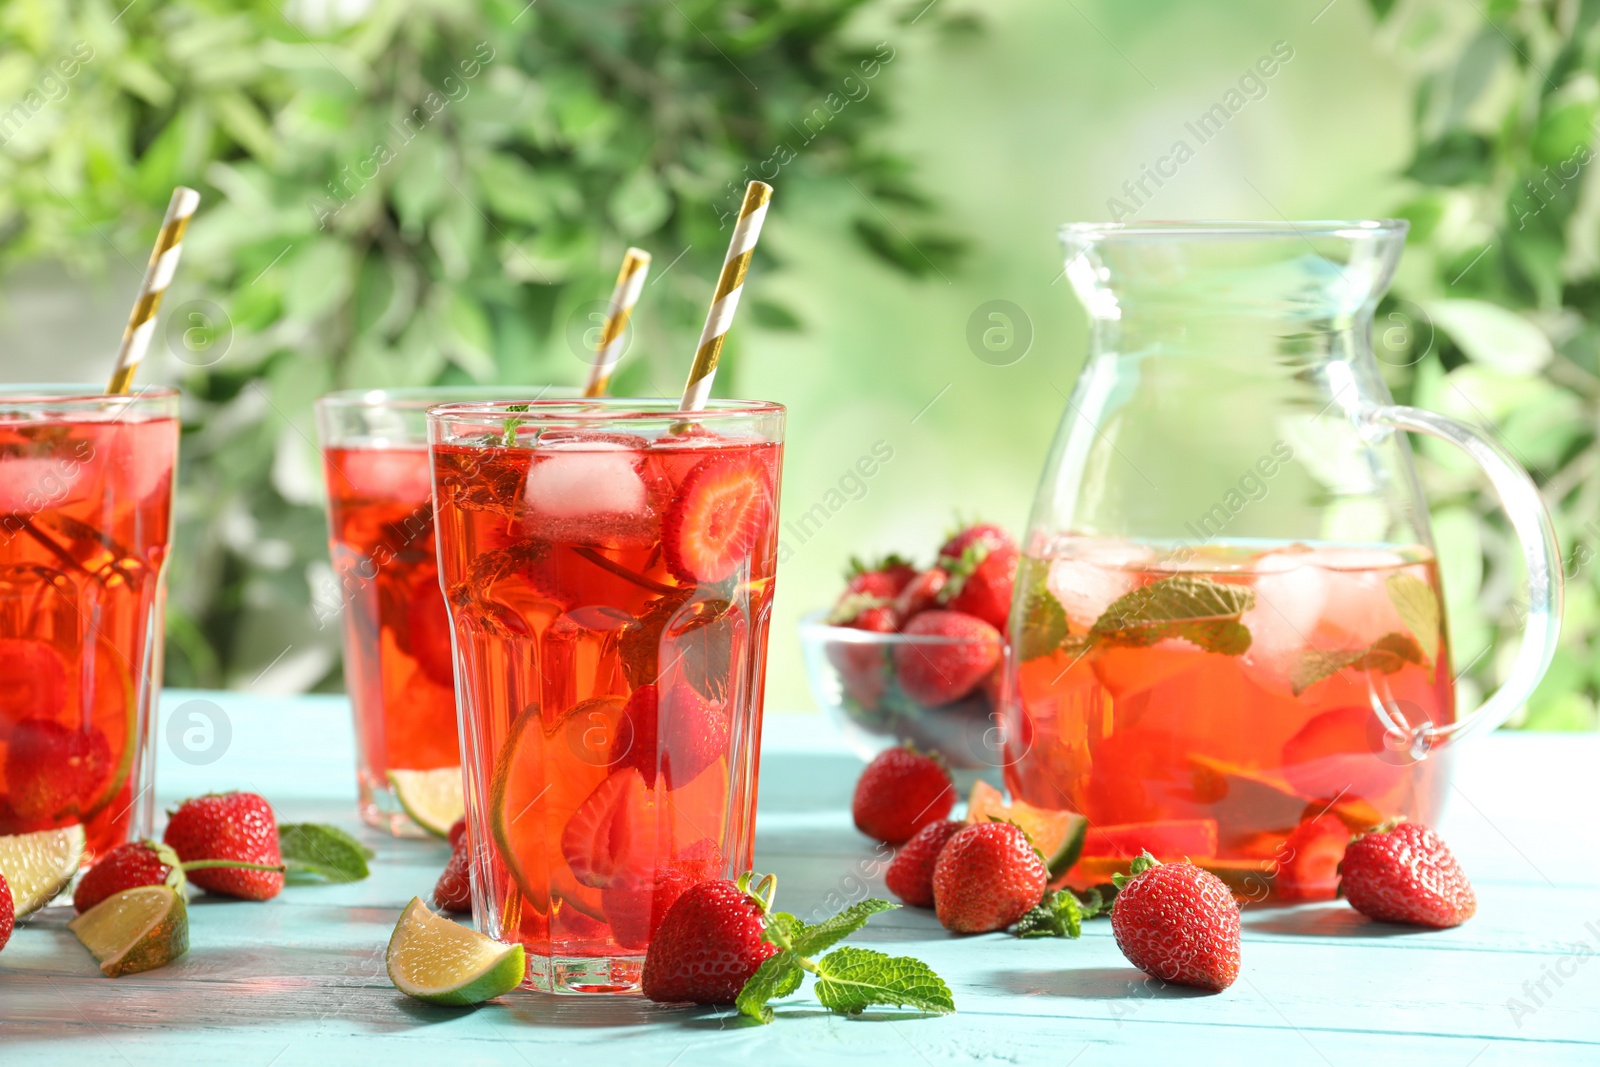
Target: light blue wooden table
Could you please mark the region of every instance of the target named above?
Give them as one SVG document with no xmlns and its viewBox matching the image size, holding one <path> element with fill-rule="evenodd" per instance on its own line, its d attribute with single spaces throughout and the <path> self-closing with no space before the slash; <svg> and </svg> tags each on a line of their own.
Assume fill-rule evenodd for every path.
<svg viewBox="0 0 1600 1067">
<path fill-rule="evenodd" d="M 1341 903 L 1245 911 L 1242 977 L 1224 994 L 1207 996 L 1148 983 L 1121 958 L 1105 922 L 1089 923 L 1080 942 L 946 935 L 930 914 L 906 909 L 875 918 L 861 942 L 924 958 L 949 981 L 960 1011 L 945 1019 L 886 1014 L 853 1021 L 829 1015 L 802 992 L 765 1029 L 720 1010 L 664 1009 L 633 998 L 574 999 L 520 993 L 475 1010 L 436 1009 L 398 995 L 385 976 L 383 947 L 403 904 L 430 889 L 448 854 L 443 843 L 399 841 L 360 831 L 378 853 L 370 880 L 344 886 L 295 886 L 265 905 L 194 897 L 190 954 L 166 969 L 115 980 L 104 978 L 64 927 L 66 915 L 48 914 L 20 929 L 0 958 L 0 1064 L 25 1064 L 436 1065 L 569 1063 L 669 1065 L 817 1063 L 1045 1063 L 1060 1067 L 1141 1062 L 1368 1065 L 1383 1063 L 1471 1065 L 1600 1064 L 1600 838 L 1593 802 L 1600 759 L 1598 736 L 1497 735 L 1465 749 L 1444 830 L 1478 889 L 1479 915 L 1458 930 L 1422 933 L 1369 924 Z M 164 702 L 157 771 L 163 804 L 210 789 L 251 788 L 266 794 L 286 820 L 330 820 L 354 830 L 352 734 L 344 701 L 172 692 Z M 758 828 L 757 868 L 778 873 L 781 904 L 805 916 L 840 900 L 884 893 L 880 859 L 848 821 L 848 796 L 859 767 L 813 716 L 769 715 Z M 230 738 L 213 763 L 179 761 L 165 724 L 191 699 L 222 709 Z"/>
</svg>

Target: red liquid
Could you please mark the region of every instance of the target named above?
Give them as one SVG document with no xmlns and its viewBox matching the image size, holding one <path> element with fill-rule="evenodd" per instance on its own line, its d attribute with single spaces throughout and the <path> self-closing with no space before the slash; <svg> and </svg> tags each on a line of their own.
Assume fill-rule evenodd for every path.
<svg viewBox="0 0 1600 1067">
<path fill-rule="evenodd" d="M 1438 614 L 1429 628 L 1426 604 L 1439 605 L 1436 563 L 1427 551 L 1290 547 L 1268 553 L 1227 546 L 1207 547 L 1178 564 L 1126 543 L 1075 539 L 1051 557 L 1025 562 L 1024 575 L 1043 575 L 1074 636 L 1087 634 L 1110 605 L 1130 591 L 1180 574 L 1252 590 L 1254 602 L 1236 619 L 1251 634 L 1248 649 L 1233 655 L 1172 635 L 1154 642 L 1076 642 L 1020 662 L 1006 778 L 1013 794 L 1033 804 L 1079 811 L 1118 840 L 1146 842 L 1159 859 L 1191 858 L 1218 871 L 1245 895 L 1311 899 L 1332 896 L 1336 863 L 1350 834 L 1397 815 L 1431 822 L 1438 814 L 1445 780 L 1438 755 L 1418 762 L 1387 731 L 1373 704 L 1398 711 L 1411 725 L 1453 722 L 1454 700 L 1445 630 Z M 1072 880 L 1098 882 L 1125 866 L 1127 849 L 1107 848 L 1103 857 L 1085 856 Z"/>
<path fill-rule="evenodd" d="M 125 841 L 135 823 L 147 833 L 150 809 L 146 747 L 151 699 L 160 682 L 161 572 L 166 561 L 178 427 L 172 418 L 125 422 L 55 419 L 0 422 L 0 750 L 0 834 L 21 833 L 83 823 L 90 856 Z"/>
<path fill-rule="evenodd" d="M 448 619 L 438 577 L 433 528 L 429 461 L 426 449 L 329 448 L 323 452 L 330 503 L 330 552 L 339 585 L 345 623 L 345 674 L 355 713 L 360 752 L 363 816 L 374 825 L 386 825 L 387 817 L 373 807 L 372 794 L 387 795 L 390 769 L 426 770 L 460 765 Z"/>
<path fill-rule="evenodd" d="M 475 887 L 480 921 L 490 934 L 528 947 L 531 981 L 541 988 L 621 992 L 636 987 L 642 955 L 662 912 L 688 884 L 748 869 L 751 854 L 765 648 L 776 563 L 778 444 L 708 444 L 703 436 L 656 444 L 613 434 L 614 443 L 586 438 L 534 449 L 434 447 L 442 560 L 459 650 L 467 741 L 467 803 L 476 849 Z M 673 565 L 671 544 L 718 521 L 684 510 L 707 471 L 731 469 L 760 500 L 743 553 L 717 581 L 695 581 Z"/>
</svg>

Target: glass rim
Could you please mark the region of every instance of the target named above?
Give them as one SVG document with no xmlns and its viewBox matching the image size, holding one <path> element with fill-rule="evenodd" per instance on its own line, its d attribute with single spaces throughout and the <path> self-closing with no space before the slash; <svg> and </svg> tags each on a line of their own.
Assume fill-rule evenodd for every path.
<svg viewBox="0 0 1600 1067">
<path fill-rule="evenodd" d="M 1058 234 L 1065 241 L 1080 243 L 1096 243 L 1113 240 L 1156 240 L 1178 238 L 1211 237 L 1302 239 L 1313 237 L 1335 237 L 1345 239 L 1367 239 L 1406 234 L 1410 223 L 1401 217 L 1363 220 L 1161 220 L 1144 223 L 1090 222 L 1067 223 L 1059 227 Z"/>
<path fill-rule="evenodd" d="M 474 420 L 515 418 L 526 421 L 624 423 L 632 421 L 663 420 L 700 422 L 729 420 L 764 415 L 782 415 L 786 408 L 776 402 L 733 399 L 713 399 L 701 410 L 687 412 L 678 406 L 679 400 L 671 398 L 607 397 L 593 398 L 508 399 L 485 402 L 444 403 L 428 408 L 429 423 L 452 424 Z"/>
<path fill-rule="evenodd" d="M 31 405 L 134 403 L 142 401 L 173 399 L 181 395 L 176 387 L 155 385 L 139 387 L 128 393 L 107 393 L 100 387 L 83 383 L 0 383 L 0 405 L 10 406 Z"/>
<path fill-rule="evenodd" d="M 448 385 L 444 386 L 414 386 L 387 388 L 337 390 L 318 397 L 314 402 L 317 408 L 332 410 L 388 409 L 426 411 L 439 405 L 496 401 L 508 393 L 507 387 L 488 385 Z M 538 399 L 575 399 L 582 394 L 578 386 L 546 385 L 525 387 L 538 390 Z M 560 396 L 549 396 L 557 392 Z"/>
</svg>

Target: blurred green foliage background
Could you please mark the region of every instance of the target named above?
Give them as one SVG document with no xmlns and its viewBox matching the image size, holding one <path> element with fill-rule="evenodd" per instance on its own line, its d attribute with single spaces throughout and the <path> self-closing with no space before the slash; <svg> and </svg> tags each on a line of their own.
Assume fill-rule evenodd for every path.
<svg viewBox="0 0 1600 1067">
<path fill-rule="evenodd" d="M 205 194 L 145 380 L 174 380 L 186 390 L 180 542 L 173 564 L 168 682 L 287 690 L 338 687 L 336 628 L 318 629 L 312 599 L 328 573 L 309 401 L 328 388 L 440 381 L 578 382 L 585 333 L 628 242 L 649 248 L 656 262 L 617 392 L 677 393 L 727 238 L 722 222 L 747 177 L 769 178 L 778 190 L 718 389 L 790 405 L 784 510 L 795 515 L 827 499 L 859 457 L 885 442 L 894 458 L 802 542 L 781 570 L 768 697 L 772 707 L 809 708 L 793 629 L 797 617 L 831 599 L 847 556 L 896 549 L 928 559 L 957 511 L 1021 527 L 1083 352 L 1084 322 L 1060 278 L 1056 224 L 1112 217 L 1114 198 L 1262 56 L 1287 47 L 1292 58 L 1134 217 L 1370 217 L 1403 211 L 1417 227 L 1394 297 L 1379 314 L 1379 353 L 1398 396 L 1498 428 L 1550 490 L 1568 551 L 1593 543 L 1600 468 L 1594 449 L 1596 198 L 1585 166 L 1531 216 L 1517 214 L 1518 188 L 1595 136 L 1595 3 L 1116 0 L 779 0 L 359 2 L 7 0 L 0 16 L 0 374 L 22 380 L 101 377 L 170 186 L 187 181 Z M 1476 692 L 1494 684 L 1519 621 L 1508 535 L 1469 472 L 1423 445 L 1419 461 L 1435 507 L 1457 663 Z M 1574 561 L 1564 655 L 1525 718 L 1529 726 L 1594 726 L 1595 566 Z M 993 300 L 1015 305 L 1009 332 L 982 337 Z"/>
</svg>

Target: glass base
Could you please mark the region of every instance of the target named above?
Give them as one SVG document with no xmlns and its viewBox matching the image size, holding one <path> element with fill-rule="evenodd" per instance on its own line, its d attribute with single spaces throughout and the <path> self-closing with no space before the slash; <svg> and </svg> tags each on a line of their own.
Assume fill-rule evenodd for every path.
<svg viewBox="0 0 1600 1067">
<path fill-rule="evenodd" d="M 392 788 L 386 780 L 375 780 L 364 773 L 358 776 L 359 791 L 358 804 L 358 815 L 366 825 L 400 838 L 427 839 L 438 839 L 419 825 L 406 814 Z"/>
<path fill-rule="evenodd" d="M 598 994 L 638 994 L 641 989 L 644 956 L 578 957 L 548 957 L 529 954 L 523 987 L 549 993 L 593 995 Z"/>
</svg>

